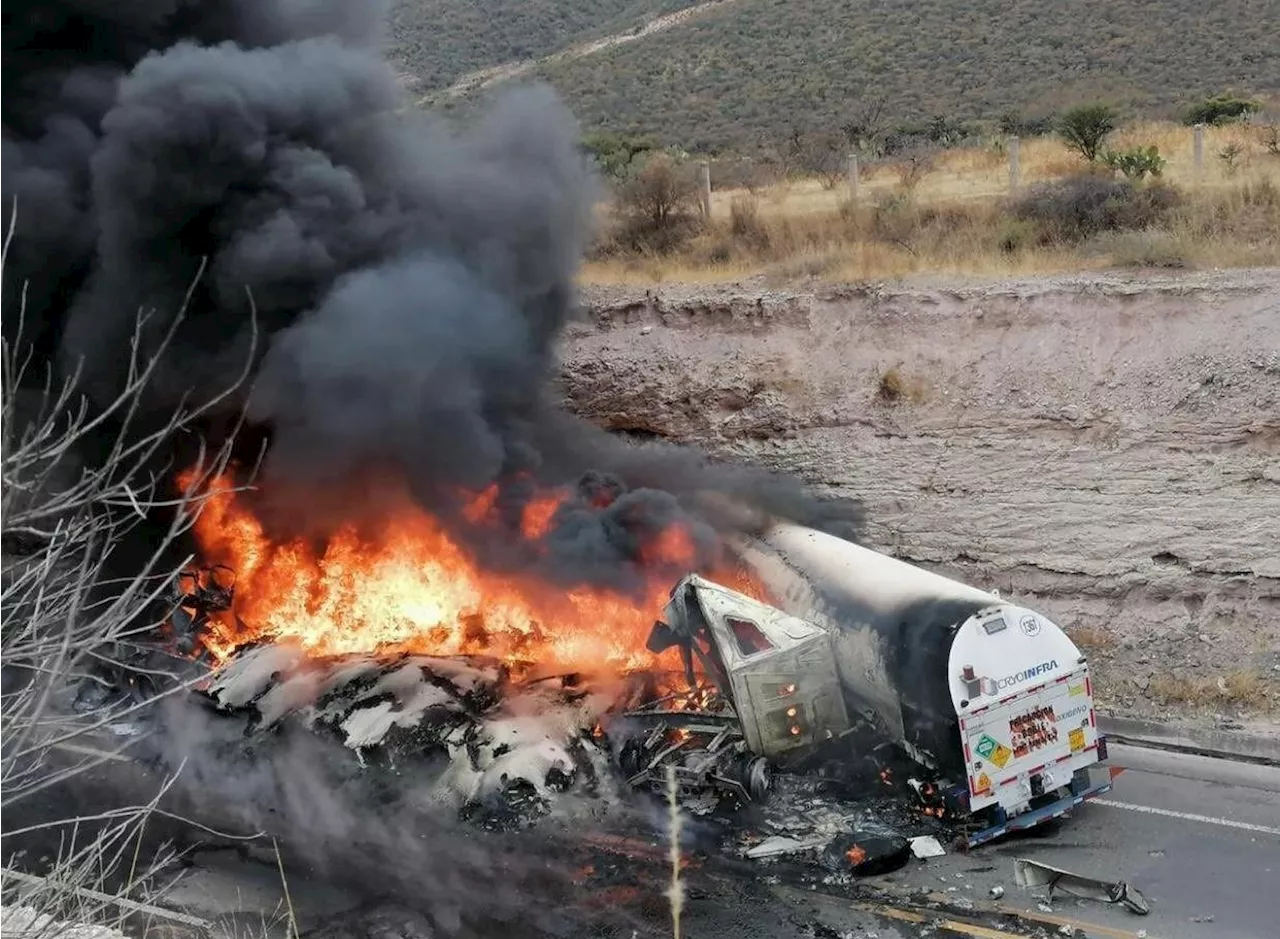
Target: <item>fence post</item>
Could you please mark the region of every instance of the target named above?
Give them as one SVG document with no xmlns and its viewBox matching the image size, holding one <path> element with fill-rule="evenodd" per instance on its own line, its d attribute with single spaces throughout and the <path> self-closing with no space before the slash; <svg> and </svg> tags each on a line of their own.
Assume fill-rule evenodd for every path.
<svg viewBox="0 0 1280 939">
<path fill-rule="evenodd" d="M 1008 139 L 1009 173 L 1009 187 L 1011 193 L 1016 193 L 1020 185 L 1020 137 L 1013 136 Z"/>
<path fill-rule="evenodd" d="M 1195 124 L 1193 127 L 1193 158 L 1196 178 L 1199 180 L 1203 173 L 1203 136 L 1204 124 Z"/>
<path fill-rule="evenodd" d="M 851 203 L 856 207 L 859 197 L 859 185 L 860 181 L 859 162 L 858 157 L 856 152 L 850 151 L 848 159 L 848 181 Z"/>
<path fill-rule="evenodd" d="M 709 161 L 704 160 L 700 162 L 699 166 L 700 170 L 700 201 L 704 218 L 710 221 L 711 215 L 711 182 Z"/>
</svg>

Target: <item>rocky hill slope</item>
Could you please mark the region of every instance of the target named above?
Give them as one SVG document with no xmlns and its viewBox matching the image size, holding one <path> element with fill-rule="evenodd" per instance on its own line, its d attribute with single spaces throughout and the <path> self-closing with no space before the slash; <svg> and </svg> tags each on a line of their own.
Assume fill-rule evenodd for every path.
<svg viewBox="0 0 1280 939">
<path fill-rule="evenodd" d="M 1145 112 L 1164 110 L 1230 87 L 1258 93 L 1280 92 L 1280 46 L 1272 39 L 1278 11 L 1274 0 L 1230 0 L 1208 5 L 1187 0 L 1082 0 L 1058 4 L 1023 0 L 729 0 L 698 4 L 673 0 L 495 0 L 482 5 L 458 0 L 396 0 L 391 49 L 422 94 L 442 91 L 475 70 L 534 61 L 608 35 L 625 36 L 660 15 L 695 6 L 701 10 L 670 28 L 625 44 L 601 44 L 588 54 L 554 58 L 532 69 L 498 70 L 523 75 L 536 74 L 551 81 L 590 128 L 644 135 L 689 149 L 749 148 L 764 138 L 780 140 L 794 127 L 835 131 L 881 98 L 889 123 L 924 121 L 935 115 L 995 119 L 1005 108 L 1041 112 L 1102 95 Z"/>
</svg>

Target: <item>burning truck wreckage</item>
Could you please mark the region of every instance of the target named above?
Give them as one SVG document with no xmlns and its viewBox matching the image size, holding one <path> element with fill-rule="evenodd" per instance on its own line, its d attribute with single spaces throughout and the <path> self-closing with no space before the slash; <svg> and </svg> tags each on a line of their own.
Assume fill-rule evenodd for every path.
<svg viewBox="0 0 1280 939">
<path fill-rule="evenodd" d="M 764 864 L 784 858 L 795 869 L 861 875 L 894 870 L 930 844 L 962 851 L 1066 815 L 1076 805 L 1111 788 L 1105 740 L 1096 727 L 1088 662 L 1060 628 L 1034 611 L 818 530 L 768 517 L 727 540 L 724 563 L 650 590 L 644 601 L 592 588 L 556 592 L 532 581 L 488 576 L 421 513 L 368 542 L 337 534 L 325 546 L 273 545 L 230 485 L 208 497 L 194 525 L 209 566 L 186 570 L 175 585 L 168 640 L 194 660 L 215 666 L 194 692 L 210 713 L 243 722 L 245 739 L 261 743 L 282 732 L 306 732 L 332 741 L 363 774 L 387 773 L 421 789 L 429 802 L 484 830 L 517 831 L 605 817 L 616 807 L 672 798 L 694 819 L 707 850 Z M 659 531 L 645 557 L 663 570 L 695 563 L 690 537 L 677 524 Z M 530 544 L 554 525 L 564 493 L 529 502 L 518 526 Z M 468 511 L 481 524 L 493 510 L 492 492 L 473 501 Z"/>
<path fill-rule="evenodd" d="M 548 88 L 517 88 L 460 128 L 410 106 L 397 71 L 382 58 L 377 11 L 337 0 L 213 0 L 193 4 L 43 4 L 6 26 L 5 201 L 14 208 L 5 268 L 7 346 L 29 345 L 31 394 L 65 377 L 69 400 L 100 410 L 76 450 L 90 477 L 137 450 L 138 423 L 178 421 L 137 472 L 196 499 L 183 509 L 161 499 L 102 571 L 135 577 L 135 553 L 187 508 L 194 560 L 157 612 L 162 636 L 133 643 L 79 686 L 79 709 L 99 714 L 112 694 L 141 699 L 116 731 L 152 743 L 134 749 L 193 792 L 222 785 L 222 802 L 250 804 L 235 775 L 284 763 L 287 744 L 314 741 L 349 780 L 383 780 L 479 838 L 598 834 L 618 817 L 653 821 L 652 802 L 675 798 L 706 856 L 852 875 L 902 865 L 923 839 L 967 849 L 1049 820 L 1110 787 L 1087 660 L 1059 627 L 1035 611 L 861 546 L 838 506 L 766 471 L 714 463 L 688 447 L 621 440 L 554 401 L 559 336 L 575 313 L 575 277 L 595 223 L 598 191 L 573 118 Z M 200 733 L 149 728 L 142 700 L 156 693 L 202 719 Z M 345 865 L 355 821 L 320 847 Z M 447 881 L 455 859 L 433 855 L 431 881 Z M 193 448 L 244 466 L 206 468 Z M 308 835 L 305 804 L 288 834 Z"/>
</svg>

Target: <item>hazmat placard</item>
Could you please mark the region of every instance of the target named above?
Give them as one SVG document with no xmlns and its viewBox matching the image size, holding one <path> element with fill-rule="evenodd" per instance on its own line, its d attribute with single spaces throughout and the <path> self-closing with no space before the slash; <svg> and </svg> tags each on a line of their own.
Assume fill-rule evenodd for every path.
<svg viewBox="0 0 1280 939">
<path fill-rule="evenodd" d="M 1010 749 L 989 735 L 984 733 L 979 740 L 974 749 L 979 755 L 999 768 L 1003 768 L 1008 762 L 1013 754 Z"/>
</svg>

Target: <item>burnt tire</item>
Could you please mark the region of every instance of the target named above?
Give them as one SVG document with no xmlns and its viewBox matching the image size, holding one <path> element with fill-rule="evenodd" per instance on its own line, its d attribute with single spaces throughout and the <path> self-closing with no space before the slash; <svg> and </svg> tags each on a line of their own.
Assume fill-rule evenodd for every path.
<svg viewBox="0 0 1280 939">
<path fill-rule="evenodd" d="M 739 761 L 736 771 L 737 777 L 748 797 L 753 803 L 763 803 L 767 801 L 773 788 L 773 783 L 770 769 L 766 760 L 762 757 L 746 757 Z"/>
<path fill-rule="evenodd" d="M 637 740 L 628 740 L 622 746 L 617 758 L 619 768 L 625 779 L 629 780 L 639 773 L 644 767 L 644 748 Z"/>
</svg>

